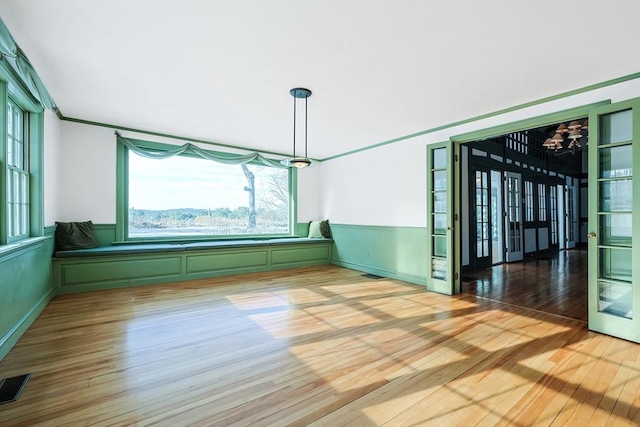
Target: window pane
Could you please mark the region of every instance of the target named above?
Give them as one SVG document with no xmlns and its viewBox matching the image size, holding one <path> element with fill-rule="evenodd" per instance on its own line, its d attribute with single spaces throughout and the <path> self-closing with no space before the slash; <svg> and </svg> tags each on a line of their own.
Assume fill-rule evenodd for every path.
<svg viewBox="0 0 640 427">
<path fill-rule="evenodd" d="M 441 257 L 446 257 L 447 255 L 447 242 L 446 237 L 442 236 L 437 236 L 433 237 L 433 250 L 434 256 Z"/>
<path fill-rule="evenodd" d="M 433 150 L 433 168 L 436 169 L 442 169 L 446 168 L 446 148 L 441 148 Z"/>
<path fill-rule="evenodd" d="M 433 174 L 434 184 L 433 182 L 434 188 L 434 190 L 446 190 L 447 184 L 446 175 L 446 171 L 434 171 Z"/>
<path fill-rule="evenodd" d="M 129 210 L 128 237 L 162 237 L 253 234 L 289 234 L 289 191 L 288 170 L 254 165 L 229 165 L 194 157 L 178 156 L 167 159 L 148 159 L 129 152 Z"/>
<path fill-rule="evenodd" d="M 632 242 L 632 214 L 605 214 L 600 216 L 600 232 L 599 230 L 600 242 L 602 245 L 613 246 L 631 246 Z"/>
<path fill-rule="evenodd" d="M 625 283 L 602 280 L 598 280 L 599 293 L 598 310 L 619 317 L 632 318 L 632 288 L 631 283 Z"/>
<path fill-rule="evenodd" d="M 633 159 L 632 154 L 632 145 L 624 145 L 626 146 L 610 147 L 599 149 L 600 167 L 600 178 L 628 177 L 632 176 L 632 163 Z"/>
<path fill-rule="evenodd" d="M 605 279 L 631 282 L 632 276 L 632 261 L 631 257 L 632 253 L 631 249 L 599 248 L 599 255 L 600 262 L 599 269 L 599 279 Z"/>
<path fill-rule="evenodd" d="M 600 121 L 601 128 L 600 133 L 600 145 L 604 145 L 619 142 L 630 141 L 632 138 L 632 126 L 633 112 L 632 109 L 601 116 Z"/>
<path fill-rule="evenodd" d="M 447 215 L 445 214 L 434 214 L 433 217 L 433 234 L 446 234 L 447 220 Z"/>
<path fill-rule="evenodd" d="M 433 193 L 434 205 L 434 212 L 441 213 L 446 212 L 446 201 L 447 193 L 445 192 L 435 192 Z"/>
<path fill-rule="evenodd" d="M 14 240 L 28 236 L 29 232 L 29 175 L 27 158 L 28 148 L 28 140 L 25 136 L 25 113 L 11 101 L 7 102 L 6 156 L 7 170 L 6 174 L 7 182 L 6 192 L 7 200 L 5 220 L 8 228 L 8 238 Z"/>
<path fill-rule="evenodd" d="M 446 280 L 447 276 L 446 272 L 447 264 L 447 260 L 445 259 L 432 258 L 432 277 L 438 279 Z"/>
<path fill-rule="evenodd" d="M 632 179 L 622 179 L 624 180 L 606 181 L 600 182 L 600 193 L 599 210 L 603 212 L 630 211 L 632 210 L 632 200 L 633 196 L 632 189 Z"/>
</svg>

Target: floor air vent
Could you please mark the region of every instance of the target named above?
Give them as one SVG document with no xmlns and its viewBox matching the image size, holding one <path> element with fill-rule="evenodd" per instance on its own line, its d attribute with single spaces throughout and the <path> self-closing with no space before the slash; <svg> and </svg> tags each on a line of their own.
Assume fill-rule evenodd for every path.
<svg viewBox="0 0 640 427">
<path fill-rule="evenodd" d="M 22 392 L 27 382 L 31 375 L 30 373 L 18 376 L 4 379 L 0 379 L 0 405 L 13 402 L 17 400 Z"/>
<path fill-rule="evenodd" d="M 368 273 L 366 274 L 362 274 L 362 277 L 366 277 L 366 278 L 378 280 L 383 278 L 384 277 L 373 274 Z"/>
</svg>

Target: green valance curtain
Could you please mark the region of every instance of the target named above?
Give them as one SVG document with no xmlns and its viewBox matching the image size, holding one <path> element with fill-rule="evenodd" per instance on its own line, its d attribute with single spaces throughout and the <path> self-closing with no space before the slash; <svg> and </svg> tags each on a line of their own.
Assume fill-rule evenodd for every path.
<svg viewBox="0 0 640 427">
<path fill-rule="evenodd" d="M 287 169 L 287 167 L 283 165 L 278 161 L 271 160 L 258 153 L 250 153 L 245 155 L 208 151 L 189 143 L 179 146 L 173 146 L 166 144 L 151 143 L 154 145 L 163 148 L 148 148 L 149 142 L 124 137 L 115 131 L 117 141 L 133 152 L 143 157 L 154 159 L 163 159 L 183 154 L 193 154 L 208 160 L 214 161 L 227 164 L 244 164 L 257 162 L 270 167 Z"/>
<path fill-rule="evenodd" d="M 33 67 L 26 56 L 26 55 L 15 42 L 4 22 L 0 19 L 0 59 L 7 61 L 13 68 L 32 94 L 40 103 L 45 108 L 55 110 L 56 105 Z"/>
</svg>

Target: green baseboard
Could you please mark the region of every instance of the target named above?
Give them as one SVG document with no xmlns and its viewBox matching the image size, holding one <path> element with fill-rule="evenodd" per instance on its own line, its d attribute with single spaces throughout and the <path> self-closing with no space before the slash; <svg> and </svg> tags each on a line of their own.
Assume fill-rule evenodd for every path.
<svg viewBox="0 0 640 427">
<path fill-rule="evenodd" d="M 382 269 L 374 267 L 347 262 L 342 261 L 332 260 L 331 264 L 346 268 L 376 275 L 399 280 L 419 285 L 426 286 L 426 278 Z"/>
</svg>

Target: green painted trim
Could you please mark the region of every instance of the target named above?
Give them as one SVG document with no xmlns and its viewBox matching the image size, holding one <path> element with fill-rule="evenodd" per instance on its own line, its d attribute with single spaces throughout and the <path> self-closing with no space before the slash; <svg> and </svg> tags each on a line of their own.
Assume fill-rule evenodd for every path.
<svg viewBox="0 0 640 427">
<path fill-rule="evenodd" d="M 7 130 L 7 112 L 8 86 L 7 82 L 0 80 L 0 165 L 3 165 L 0 169 L 0 212 L 5 212 L 8 206 L 7 183 L 7 169 L 5 165 L 7 165 L 7 143 L 8 139 Z M 8 227 L 7 216 L 3 215 L 0 218 L 0 246 L 7 244 L 9 240 L 8 235 Z"/>
<path fill-rule="evenodd" d="M 8 62 L 6 57 L 0 55 L 0 80 L 8 82 L 8 90 L 17 98 L 17 102 L 22 105 L 20 107 L 29 111 L 38 113 L 43 111 L 43 108 L 39 101 L 32 95 L 30 90 L 24 83 L 22 79 L 15 70 L 12 65 Z"/>
<path fill-rule="evenodd" d="M 0 339 L 0 361 L 4 358 L 19 339 L 34 322 L 46 307 L 56 294 L 55 289 L 50 289 L 48 293 L 43 296 L 26 314 L 11 328 L 7 334 Z"/>
<path fill-rule="evenodd" d="M 29 165 L 29 237 L 43 236 L 44 195 L 44 110 L 6 60 L 0 60 L 0 165 L 2 165 L 0 176 L 0 212 L 6 210 L 7 202 L 6 188 L 7 188 L 6 170 L 7 134 L 6 124 L 7 116 L 7 101 L 10 97 L 29 117 L 28 123 L 29 149 L 28 159 Z M 8 217 L 4 214 L 0 223 L 0 245 L 15 243 L 8 236 Z"/>
<path fill-rule="evenodd" d="M 403 281 L 415 284 L 427 287 L 427 283 L 425 277 L 396 272 L 360 264 L 356 263 L 332 259 L 331 264 L 350 269 L 385 277 Z"/>
<path fill-rule="evenodd" d="M 289 204 L 289 232 L 282 234 L 234 235 L 213 235 L 200 237 L 195 235 L 182 237 L 169 238 L 165 237 L 151 238 L 131 238 L 128 236 L 126 224 L 128 224 L 128 191 L 129 151 L 122 143 L 116 143 L 116 231 L 115 240 L 111 243 L 146 242 L 171 242 L 188 240 L 193 241 L 219 240 L 242 239 L 290 237 L 295 235 L 295 229 L 297 222 L 297 168 L 289 168 L 288 173 L 289 193 L 290 197 Z M 148 148 L 165 149 L 171 146 L 168 144 L 136 140 L 136 142 L 141 142 L 144 147 Z"/>
<path fill-rule="evenodd" d="M 173 139 L 216 146 L 221 147 L 252 152 L 256 152 L 274 155 L 284 157 L 290 157 L 290 154 L 271 151 L 259 150 L 253 149 L 248 147 L 231 145 L 208 140 L 158 132 L 111 124 L 75 118 L 67 117 L 61 113 L 57 115 L 61 120 L 81 124 L 109 128 L 124 131 L 132 132 Z"/>
<path fill-rule="evenodd" d="M 423 232 L 425 229 L 425 227 L 410 226 L 399 226 L 377 225 L 367 225 L 351 224 L 335 223 L 331 223 L 330 226 L 331 228 L 340 229 L 352 229 L 356 230 L 379 231 L 394 231 L 399 229 L 404 230 L 412 230 L 415 232 Z"/>
<path fill-rule="evenodd" d="M 454 276 L 456 269 L 455 264 L 454 241 L 453 201 L 454 197 L 454 158 L 453 151 L 454 145 L 452 141 L 445 141 L 434 144 L 428 144 L 426 152 L 426 178 L 427 176 L 426 188 L 427 192 L 426 197 L 427 204 L 426 208 L 427 234 L 427 250 L 426 254 L 427 272 L 427 286 L 428 290 L 449 295 L 456 293 Z M 433 230 L 434 202 L 432 194 L 435 190 L 434 185 L 434 180 L 431 178 L 434 171 L 446 172 L 446 222 L 447 230 L 446 234 L 436 234 Z M 433 277 L 432 259 L 435 258 L 434 254 L 435 238 L 446 238 L 446 258 L 448 261 L 445 280 Z M 446 168 L 435 168 L 433 160 L 433 153 L 440 149 L 444 149 L 446 153 Z"/>
<path fill-rule="evenodd" d="M 632 230 L 631 265 L 632 277 L 630 285 L 632 290 L 631 300 L 632 304 L 633 319 L 612 316 L 598 311 L 599 291 L 598 280 L 600 274 L 599 270 L 601 263 L 599 248 L 606 246 L 599 243 L 599 236 L 594 239 L 588 239 L 588 258 L 590 267 L 588 271 L 588 321 L 589 329 L 621 338 L 640 343 L 640 279 L 640 228 L 638 218 L 640 214 L 640 197 L 633 197 L 632 204 Z M 600 193 L 600 187 L 598 183 L 600 159 L 599 151 L 614 148 L 618 144 L 600 145 L 600 116 L 631 109 L 632 113 L 632 192 L 636 195 L 640 193 L 640 112 L 640 97 L 625 101 L 604 106 L 591 110 L 589 118 L 590 146 L 588 153 L 589 158 L 588 183 L 588 232 L 601 233 L 599 209 Z"/>
<path fill-rule="evenodd" d="M 24 239 L 7 245 L 0 245 L 0 263 L 7 261 L 12 258 L 16 257 L 40 248 L 46 240 L 52 238 L 48 236 L 40 237 L 36 237 Z"/>
<path fill-rule="evenodd" d="M 640 72 L 617 78 L 565 92 L 560 94 L 547 97 L 488 113 L 436 127 L 426 130 L 385 141 L 372 145 L 325 158 L 320 160 L 322 162 L 331 160 L 369 150 L 405 140 L 432 133 L 477 121 L 527 108 L 583 93 L 609 86 L 640 78 Z"/>
<path fill-rule="evenodd" d="M 116 237 L 115 235 L 117 241 L 125 241 L 127 237 L 127 227 L 124 225 L 128 224 L 128 211 L 126 202 L 128 199 L 128 151 L 123 144 L 117 143 L 116 146 Z"/>
<path fill-rule="evenodd" d="M 504 135 L 514 132 L 541 127 L 547 125 L 571 120 L 582 117 L 587 117 L 592 109 L 611 104 L 611 100 L 607 100 L 598 102 L 568 109 L 509 123 L 462 134 L 453 136 L 450 139 L 456 143 L 461 144 Z"/>
<path fill-rule="evenodd" d="M 302 237 L 307 237 L 309 234 L 309 222 L 304 222 L 306 223 L 296 223 L 295 230 L 295 236 Z"/>
<path fill-rule="evenodd" d="M 35 237 L 43 235 L 44 222 L 44 118 L 44 112 L 36 113 L 29 113 L 29 129 L 30 133 L 29 150 L 29 171 L 30 175 L 29 190 L 29 205 L 30 236 Z"/>
</svg>

